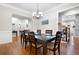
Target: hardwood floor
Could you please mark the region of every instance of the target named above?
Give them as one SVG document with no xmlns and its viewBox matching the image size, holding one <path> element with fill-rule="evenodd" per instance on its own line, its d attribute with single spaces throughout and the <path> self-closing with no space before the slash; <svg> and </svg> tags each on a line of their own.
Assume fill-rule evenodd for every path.
<svg viewBox="0 0 79 59">
<path fill-rule="evenodd" d="M 29 46 L 26 47 L 26 50 L 25 48 L 21 46 L 21 42 L 20 37 L 15 37 L 13 38 L 12 39 L 12 43 L 2 44 L 0 44 L 0 55 L 30 55 L 29 52 Z M 61 55 L 79 55 L 79 48 L 78 44 L 79 42 L 79 38 L 73 37 L 75 38 L 71 39 L 69 43 L 63 42 L 62 40 L 61 45 L 61 50 L 60 48 L 61 52 Z M 53 52 L 49 51 L 50 52 L 46 54 L 50 55 L 53 55 Z M 42 52 L 41 54 L 39 49 L 38 51 L 38 55 L 42 55 Z M 34 55 L 34 49 L 33 47 L 32 55 Z"/>
<path fill-rule="evenodd" d="M 74 37 L 73 40 L 72 39 L 68 45 L 67 52 L 68 55 L 79 55 L 79 37 L 77 38 L 78 37 Z"/>
</svg>

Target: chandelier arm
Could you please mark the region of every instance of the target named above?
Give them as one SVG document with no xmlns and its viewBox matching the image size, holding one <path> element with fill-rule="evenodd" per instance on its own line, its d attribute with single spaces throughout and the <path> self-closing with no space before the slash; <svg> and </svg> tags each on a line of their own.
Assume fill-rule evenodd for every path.
<svg viewBox="0 0 79 59">
<path fill-rule="evenodd" d="M 41 14 L 43 13 L 39 11 L 39 4 L 37 2 L 36 7 L 37 7 L 35 15 L 34 13 L 33 16 L 34 17 L 38 19 L 41 18 L 43 14 Z"/>
</svg>

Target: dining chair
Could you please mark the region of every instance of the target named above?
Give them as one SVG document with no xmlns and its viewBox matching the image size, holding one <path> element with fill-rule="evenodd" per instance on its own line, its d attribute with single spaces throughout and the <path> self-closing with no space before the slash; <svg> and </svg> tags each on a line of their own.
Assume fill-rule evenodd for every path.
<svg viewBox="0 0 79 59">
<path fill-rule="evenodd" d="M 27 44 L 29 41 L 29 36 L 27 35 L 25 35 L 25 41 L 24 39 L 25 46 L 25 50 L 27 45 Z"/>
<path fill-rule="evenodd" d="M 60 54 L 60 44 L 62 35 L 60 31 L 59 30 L 56 34 L 55 41 L 54 43 L 49 43 L 47 46 L 47 50 L 52 51 L 53 51 L 53 52 L 55 56 L 57 49 L 58 51 L 59 56 Z"/>
<path fill-rule="evenodd" d="M 12 31 L 12 34 L 15 34 L 17 38 L 18 33 L 17 32 L 17 31 Z"/>
<path fill-rule="evenodd" d="M 52 35 L 52 30 L 45 30 L 45 34 L 48 35 Z"/>
<path fill-rule="evenodd" d="M 29 35 L 28 37 L 29 30 L 24 30 L 24 37 L 23 41 L 25 45 L 24 46 L 26 50 L 27 42 L 29 42 Z"/>
<path fill-rule="evenodd" d="M 39 28 L 37 31 L 37 35 L 41 35 L 41 30 Z"/>
<path fill-rule="evenodd" d="M 25 37 L 24 30 L 22 30 L 21 32 L 20 30 L 21 42 L 23 48 L 24 45 L 24 41 Z"/>
<path fill-rule="evenodd" d="M 37 56 L 37 52 L 38 48 L 41 48 L 42 46 L 43 45 L 39 42 L 37 40 L 35 37 L 35 36 L 34 32 L 29 32 L 29 37 L 30 49 L 30 54 L 32 50 L 32 47 L 36 48 L 35 49 L 35 53 Z"/>
</svg>

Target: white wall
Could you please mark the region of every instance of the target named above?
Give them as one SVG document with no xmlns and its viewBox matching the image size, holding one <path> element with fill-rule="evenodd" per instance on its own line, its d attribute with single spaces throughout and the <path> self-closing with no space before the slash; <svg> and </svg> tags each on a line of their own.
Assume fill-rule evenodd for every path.
<svg viewBox="0 0 79 59">
<path fill-rule="evenodd" d="M 29 23 L 28 19 L 21 19 L 13 17 L 12 18 L 12 24 L 16 24 L 14 25 L 13 25 L 12 29 L 18 31 L 18 30 L 22 30 L 29 29 L 29 25 L 30 21 Z M 26 26 L 27 23 L 28 26 Z"/>
<path fill-rule="evenodd" d="M 79 14 L 76 15 L 75 24 L 75 30 L 76 36 L 78 36 L 79 38 Z"/>
<path fill-rule="evenodd" d="M 29 19 L 21 19 L 16 17 L 12 17 L 12 24 L 16 24 L 14 25 L 12 25 L 12 30 L 18 31 L 18 37 L 19 35 L 19 31 L 22 30 L 30 30 L 30 24 L 31 26 Z"/>
<path fill-rule="evenodd" d="M 31 16 L 27 13 L 17 9 L 13 9 L 5 6 L 6 5 L 1 5 L 0 3 L 0 44 L 5 43 L 12 42 L 12 22 L 11 18 L 13 14 L 17 14 L 25 16 Z"/>
<path fill-rule="evenodd" d="M 68 25 L 68 21 L 69 22 L 72 21 L 70 22 L 74 21 L 75 28 L 70 28 L 72 29 L 71 32 L 74 32 L 74 36 L 79 36 L 79 23 L 78 25 L 79 21 L 79 5 L 75 7 L 65 11 L 61 12 L 62 16 L 62 21 L 67 23 Z M 73 25 L 72 23 L 71 26 Z"/>
<path fill-rule="evenodd" d="M 12 37 L 11 34 L 11 27 L 12 29 L 11 24 L 11 13 L 9 12 L 12 12 L 8 9 L 1 6 L 0 7 L 0 42 L 1 44 L 7 42 L 11 42 Z"/>
<path fill-rule="evenodd" d="M 48 21 L 48 24 L 44 25 L 40 24 L 40 28 L 42 29 L 42 33 L 45 33 L 45 30 L 53 30 L 53 34 L 55 34 L 58 29 L 58 25 L 57 27 L 58 23 L 58 19 L 56 18 L 58 18 L 58 14 L 57 14 L 56 10 L 51 11 L 53 12 L 43 15 L 46 17 L 47 17 Z M 42 18 L 41 22 L 41 24 L 43 20 Z"/>
<path fill-rule="evenodd" d="M 32 27 L 32 29 L 29 29 L 35 32 L 38 30 L 36 29 L 41 29 L 40 26 L 41 23 L 41 19 L 32 19 L 31 23 Z"/>
<path fill-rule="evenodd" d="M 56 8 L 52 8 L 49 10 L 44 12 L 44 16 L 47 17 L 48 17 L 49 23 L 48 25 L 41 25 L 42 18 L 41 20 L 40 20 L 38 24 L 39 24 L 39 27 L 42 31 L 42 33 L 45 33 L 45 30 L 48 29 L 52 29 L 53 30 L 53 34 L 57 33 L 55 32 L 58 31 L 58 22 L 62 21 L 58 19 L 59 14 L 57 14 L 63 11 L 67 10 L 76 6 L 79 6 L 79 4 L 75 3 L 77 4 L 62 4 L 58 6 L 54 7 Z M 35 24 L 34 26 L 36 26 Z"/>
<path fill-rule="evenodd" d="M 14 9 L 9 7 L 10 6 L 5 5 L 1 4 L 3 5 L 0 4 L 0 43 L 3 42 L 5 43 L 10 42 L 12 41 L 12 37 L 11 33 L 12 29 L 12 25 L 11 21 L 12 23 L 11 18 L 13 14 L 22 15 L 26 17 L 31 17 L 31 15 L 27 10 L 26 12 L 22 10 L 15 8 Z M 71 8 L 77 6 L 79 6 L 79 4 L 63 4 L 63 5 L 53 8 L 45 12 L 44 11 L 44 15 L 48 17 L 49 21 L 49 25 L 48 23 L 49 26 L 43 25 L 41 25 L 41 21 L 39 20 L 34 20 L 30 21 L 31 25 L 30 23 L 31 26 L 30 27 L 31 31 L 33 28 L 34 32 L 36 29 L 42 29 L 43 34 L 44 32 L 44 30 L 48 29 L 52 29 L 54 34 L 55 34 L 55 33 L 58 29 L 58 24 L 57 26 L 58 22 L 58 12 L 62 12 L 63 11 Z"/>
</svg>

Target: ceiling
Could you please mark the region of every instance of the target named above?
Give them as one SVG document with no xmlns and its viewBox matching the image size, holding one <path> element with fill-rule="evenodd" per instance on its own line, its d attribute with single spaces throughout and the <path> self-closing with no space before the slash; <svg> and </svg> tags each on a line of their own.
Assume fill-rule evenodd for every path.
<svg viewBox="0 0 79 59">
<path fill-rule="evenodd" d="M 30 12 L 33 12 L 37 10 L 37 4 L 38 6 L 39 11 L 43 12 L 55 7 L 56 7 L 61 4 L 63 3 L 7 3 L 8 5 L 22 9 Z"/>
</svg>

